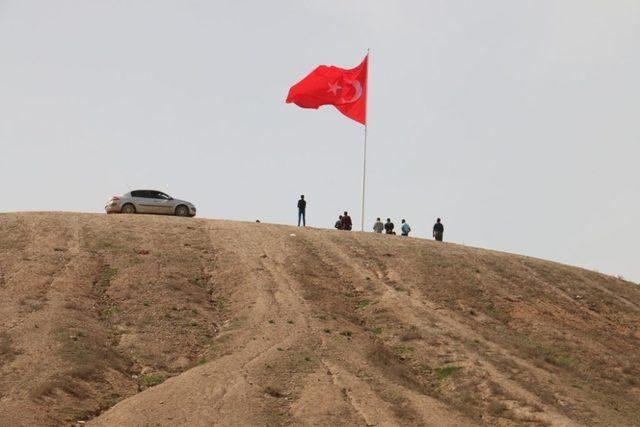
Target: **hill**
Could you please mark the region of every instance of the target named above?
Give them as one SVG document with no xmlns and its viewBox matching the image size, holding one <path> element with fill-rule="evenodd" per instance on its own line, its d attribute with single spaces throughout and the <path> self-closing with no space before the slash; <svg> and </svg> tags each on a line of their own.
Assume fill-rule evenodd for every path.
<svg viewBox="0 0 640 427">
<path fill-rule="evenodd" d="M 420 239 L 252 223 L 166 217 L 57 213 L 0 214 L 0 425 L 72 425 L 81 420 L 96 426 L 131 425 L 457 425 L 640 425 L 640 287 L 609 276 L 541 260 Z"/>
</svg>

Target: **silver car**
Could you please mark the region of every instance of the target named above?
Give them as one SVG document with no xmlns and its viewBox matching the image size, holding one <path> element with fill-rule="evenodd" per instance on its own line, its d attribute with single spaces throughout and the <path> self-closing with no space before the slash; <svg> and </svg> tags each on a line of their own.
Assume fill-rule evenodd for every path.
<svg viewBox="0 0 640 427">
<path fill-rule="evenodd" d="M 175 199 L 165 193 L 154 190 L 135 190 L 120 196 L 114 196 L 109 199 L 105 207 L 106 213 L 124 213 L 128 214 L 139 213 L 160 214 L 173 215 L 187 217 L 194 217 L 196 214 L 196 207 L 191 203 L 183 200 Z"/>
</svg>

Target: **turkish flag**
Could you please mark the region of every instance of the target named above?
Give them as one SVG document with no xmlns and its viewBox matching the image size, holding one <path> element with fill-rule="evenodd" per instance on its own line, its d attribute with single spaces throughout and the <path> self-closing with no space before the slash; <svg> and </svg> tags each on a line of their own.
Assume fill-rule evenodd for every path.
<svg viewBox="0 0 640 427">
<path fill-rule="evenodd" d="M 324 105 L 333 105 L 344 115 L 362 124 L 366 124 L 367 65 L 368 57 L 366 55 L 361 64 L 352 69 L 345 69 L 333 66 L 320 65 L 299 82 L 290 88 L 286 101 L 288 103 L 294 103 L 300 107 L 316 109 Z"/>
</svg>

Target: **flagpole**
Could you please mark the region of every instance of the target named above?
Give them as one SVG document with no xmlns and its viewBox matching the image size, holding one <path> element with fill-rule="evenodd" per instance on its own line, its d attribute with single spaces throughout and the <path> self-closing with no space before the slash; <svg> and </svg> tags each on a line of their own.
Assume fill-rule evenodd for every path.
<svg viewBox="0 0 640 427">
<path fill-rule="evenodd" d="M 361 231 L 364 231 L 365 209 L 365 201 L 366 179 L 367 136 L 367 107 L 369 95 L 369 55 L 370 51 L 368 47 L 367 52 L 367 74 L 365 106 L 365 120 L 364 135 L 363 158 L 363 170 L 362 185 L 361 208 Z"/>
</svg>

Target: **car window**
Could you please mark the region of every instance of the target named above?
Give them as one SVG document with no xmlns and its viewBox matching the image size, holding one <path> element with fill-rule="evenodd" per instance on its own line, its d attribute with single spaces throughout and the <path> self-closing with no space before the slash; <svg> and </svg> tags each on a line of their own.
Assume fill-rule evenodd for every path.
<svg viewBox="0 0 640 427">
<path fill-rule="evenodd" d="M 170 196 L 166 194 L 161 192 L 157 192 L 157 198 L 161 199 L 170 200 L 171 198 Z"/>
<path fill-rule="evenodd" d="M 131 192 L 131 197 L 147 197 L 144 195 L 144 191 L 138 190 Z"/>
<path fill-rule="evenodd" d="M 145 190 L 141 190 L 140 191 L 136 192 L 140 194 L 136 197 L 149 198 L 154 198 L 154 193 L 153 191 Z"/>
</svg>

